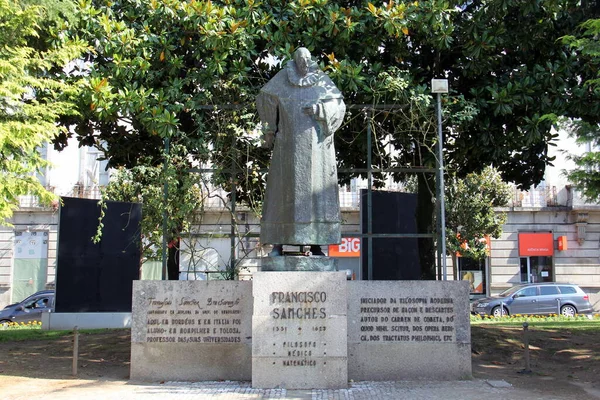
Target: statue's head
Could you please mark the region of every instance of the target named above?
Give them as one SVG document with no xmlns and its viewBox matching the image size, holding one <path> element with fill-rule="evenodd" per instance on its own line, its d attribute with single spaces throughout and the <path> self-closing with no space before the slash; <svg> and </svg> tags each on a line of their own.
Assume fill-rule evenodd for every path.
<svg viewBox="0 0 600 400">
<path fill-rule="evenodd" d="M 299 75 L 304 76 L 308 73 L 311 62 L 311 53 L 307 48 L 301 47 L 294 52 L 294 61 L 299 74 Z"/>
</svg>

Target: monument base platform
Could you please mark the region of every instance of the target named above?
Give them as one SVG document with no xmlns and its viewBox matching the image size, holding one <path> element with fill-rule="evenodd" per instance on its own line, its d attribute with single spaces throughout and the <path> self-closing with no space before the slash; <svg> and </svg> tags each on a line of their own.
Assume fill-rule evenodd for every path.
<svg viewBox="0 0 600 400">
<path fill-rule="evenodd" d="M 330 272 L 338 270 L 338 260 L 330 257 L 320 256 L 278 256 L 274 257 L 263 257 L 261 260 L 261 271 L 313 271 Z"/>
</svg>

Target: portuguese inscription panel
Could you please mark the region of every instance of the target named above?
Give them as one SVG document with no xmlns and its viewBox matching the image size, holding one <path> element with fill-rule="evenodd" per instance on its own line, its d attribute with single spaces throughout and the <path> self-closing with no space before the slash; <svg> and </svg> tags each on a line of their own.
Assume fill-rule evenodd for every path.
<svg viewBox="0 0 600 400">
<path fill-rule="evenodd" d="M 196 380 L 209 379 L 249 379 L 251 366 L 252 305 L 251 282 L 229 281 L 135 281 L 134 288 L 132 319 L 132 355 L 131 376 L 140 379 L 153 379 L 157 377 L 164 379 Z"/>
<path fill-rule="evenodd" d="M 249 342 L 251 331 L 250 287 L 248 283 L 240 282 L 219 282 L 201 283 L 202 289 L 190 281 L 166 282 L 161 290 L 148 290 L 135 292 L 135 312 L 134 329 L 137 334 L 134 341 L 152 343 L 200 343 L 204 344 Z M 175 285 L 172 289 L 165 287 Z"/>
<path fill-rule="evenodd" d="M 470 325 L 468 287 L 464 281 L 354 281 L 348 283 L 348 337 L 349 379 L 361 380 L 444 379 L 465 379 L 471 376 L 470 347 Z"/>
<path fill-rule="evenodd" d="M 453 298 L 449 297 L 430 296 L 416 297 L 378 296 L 367 295 L 358 299 L 360 303 L 359 314 L 360 331 L 359 342 L 456 342 L 455 327 L 456 315 Z"/>
<path fill-rule="evenodd" d="M 240 297 L 226 299 L 222 298 L 216 299 L 211 297 L 205 298 L 182 296 L 178 297 L 172 295 L 161 298 L 147 298 L 146 342 L 199 343 L 242 343 L 242 323 L 240 303 Z"/>
</svg>

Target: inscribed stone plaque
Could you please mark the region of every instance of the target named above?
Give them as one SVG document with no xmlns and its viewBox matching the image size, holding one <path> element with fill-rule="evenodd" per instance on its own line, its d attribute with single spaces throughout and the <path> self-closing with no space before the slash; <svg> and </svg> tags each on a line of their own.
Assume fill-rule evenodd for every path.
<svg viewBox="0 0 600 400">
<path fill-rule="evenodd" d="M 133 288 L 131 378 L 141 380 L 217 380 L 221 379 L 246 380 L 251 378 L 252 301 L 251 282 L 233 281 L 135 281 Z"/>
<path fill-rule="evenodd" d="M 253 275 L 253 293 L 254 297 L 252 371 L 253 387 L 263 388 L 310 389 L 331 389 L 347 387 L 347 307 L 346 274 L 342 272 L 258 272 Z"/>
<path fill-rule="evenodd" d="M 471 377 L 471 355 L 468 281 L 353 281 L 348 283 L 348 373 L 351 380 L 442 380 L 467 379 Z"/>
</svg>

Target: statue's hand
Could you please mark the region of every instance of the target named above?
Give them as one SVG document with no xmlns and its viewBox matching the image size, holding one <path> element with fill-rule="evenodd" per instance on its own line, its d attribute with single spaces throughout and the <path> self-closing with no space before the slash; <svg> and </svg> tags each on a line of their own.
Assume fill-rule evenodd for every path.
<svg viewBox="0 0 600 400">
<path fill-rule="evenodd" d="M 317 107 L 318 107 L 315 103 L 314 105 L 303 107 L 302 109 L 304 113 L 311 116 L 317 114 Z"/>
</svg>

